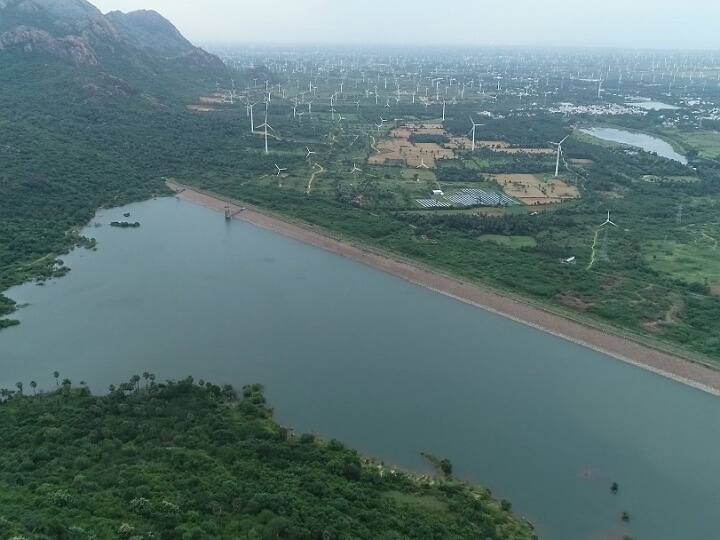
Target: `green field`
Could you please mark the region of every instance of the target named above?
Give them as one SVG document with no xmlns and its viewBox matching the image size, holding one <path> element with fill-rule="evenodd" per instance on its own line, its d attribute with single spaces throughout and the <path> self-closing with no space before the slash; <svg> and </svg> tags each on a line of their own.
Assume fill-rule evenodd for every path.
<svg viewBox="0 0 720 540">
<path fill-rule="evenodd" d="M 699 157 L 706 159 L 720 160 L 720 133 L 715 131 L 703 130 L 694 131 L 668 130 L 664 132 L 667 136 L 679 141 L 687 149 L 694 150 L 698 152 Z"/>
<path fill-rule="evenodd" d="M 537 242 L 533 237 L 520 235 L 516 236 L 511 236 L 488 234 L 480 235 L 480 240 L 484 242 L 493 242 L 493 243 L 517 249 L 526 247 L 533 248 L 537 246 Z"/>
<path fill-rule="evenodd" d="M 720 283 L 720 249 L 709 238 L 706 242 L 694 244 L 683 244 L 673 241 L 657 241 L 648 243 L 643 250 L 643 258 L 653 269 L 670 275 L 679 280 L 689 283 L 696 283 L 708 286 L 715 286 Z"/>
</svg>

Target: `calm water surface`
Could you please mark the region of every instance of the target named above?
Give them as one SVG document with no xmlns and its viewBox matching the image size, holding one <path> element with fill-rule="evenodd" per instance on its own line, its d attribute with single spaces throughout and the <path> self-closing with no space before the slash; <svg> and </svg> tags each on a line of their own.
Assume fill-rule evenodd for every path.
<svg viewBox="0 0 720 540">
<path fill-rule="evenodd" d="M 640 108 L 646 110 L 656 111 L 669 110 L 678 110 L 681 108 L 676 106 L 661 102 L 655 101 L 634 101 L 626 103 L 626 105 Z"/>
<path fill-rule="evenodd" d="M 688 162 L 686 157 L 675 151 L 671 144 L 661 139 L 643 133 L 633 132 L 612 128 L 588 128 L 581 131 L 597 138 L 640 148 L 648 152 L 653 152 L 663 157 L 674 160 L 686 165 Z"/>
<path fill-rule="evenodd" d="M 237 221 L 226 225 L 221 215 L 174 199 L 161 199 L 101 212 L 86 233 L 99 239 L 99 251 L 77 250 L 65 258 L 73 272 L 42 287 L 30 284 L 11 290 L 10 297 L 30 305 L 18 312 L 23 325 L 0 333 L 0 385 L 9 386 L 20 380 L 51 388 L 53 369 L 76 382 L 85 379 L 96 392 L 149 369 L 161 379 L 191 375 L 218 383 L 264 383 L 279 420 L 298 429 L 336 437 L 365 452 L 410 469 L 425 470 L 420 450 L 451 458 L 460 477 L 490 486 L 497 496 L 512 499 L 515 509 L 535 522 L 541 538 L 563 540 L 608 540 L 627 534 L 638 540 L 717 539 L 720 504 L 720 400 L 551 336 L 428 291 L 348 260 Z M 120 230 L 106 226 L 127 211 L 144 226 L 137 230 Z M 624 509 L 634 517 L 627 527 L 618 518 Z M 618 496 L 609 494 L 612 480 L 621 484 Z"/>
</svg>

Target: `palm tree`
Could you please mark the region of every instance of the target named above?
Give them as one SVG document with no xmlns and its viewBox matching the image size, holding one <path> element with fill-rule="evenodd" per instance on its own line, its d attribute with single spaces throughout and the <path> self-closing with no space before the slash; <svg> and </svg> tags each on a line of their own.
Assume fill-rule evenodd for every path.
<svg viewBox="0 0 720 540">
<path fill-rule="evenodd" d="M 59 376 L 59 372 L 54 370 L 53 375 L 56 380 L 56 386 L 59 386 L 59 380 L 58 382 Z"/>
<path fill-rule="evenodd" d="M 140 376 L 136 374 L 131 377 L 130 381 L 137 391 L 139 390 L 139 386 Z"/>
<path fill-rule="evenodd" d="M 15 386 L 18 388 L 19 394 L 21 394 L 22 396 L 23 390 L 23 383 L 21 382 L 17 382 Z"/>
<path fill-rule="evenodd" d="M 30 386 L 33 390 L 33 394 L 36 395 L 37 391 L 36 393 L 37 384 L 35 381 L 31 381 L 30 384 Z"/>
<path fill-rule="evenodd" d="M 148 388 L 149 382 L 150 373 L 146 371 L 142 375 L 145 380 L 146 384 L 146 389 Z"/>
</svg>

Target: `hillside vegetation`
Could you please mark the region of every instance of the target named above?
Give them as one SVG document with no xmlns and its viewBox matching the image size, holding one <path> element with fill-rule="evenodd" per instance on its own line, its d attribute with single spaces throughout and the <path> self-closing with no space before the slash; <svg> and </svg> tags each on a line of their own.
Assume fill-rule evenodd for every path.
<svg viewBox="0 0 720 540">
<path fill-rule="evenodd" d="M 99 207 L 121 204 L 165 191 L 158 174 L 174 164 L 184 147 L 173 140 L 207 126 L 192 127 L 192 119 L 181 114 L 184 95 L 195 95 L 228 75 L 221 60 L 197 48 L 184 39 L 170 22 L 154 12 L 112 13 L 105 16 L 85 0 L 0 0 L 0 146 L 0 291 L 31 278 L 47 278 L 65 272 L 57 258 L 81 240 L 77 233 Z M 13 312 L 13 302 L 0 295 L 0 328 L 14 323 L 1 317 Z"/>
</svg>

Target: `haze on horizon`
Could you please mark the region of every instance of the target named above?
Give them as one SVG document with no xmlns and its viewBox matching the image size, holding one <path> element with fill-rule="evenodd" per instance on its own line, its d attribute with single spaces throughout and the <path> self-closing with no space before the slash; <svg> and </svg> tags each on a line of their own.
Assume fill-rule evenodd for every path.
<svg viewBox="0 0 720 540">
<path fill-rule="evenodd" d="M 489 46 L 493 45 L 607 47 L 656 49 L 720 49 L 720 35 L 716 28 L 720 15 L 720 2 L 713 0 L 608 0 L 602 2 L 595 0 L 508 0 L 501 2 L 486 0 L 457 0 L 440 7 L 432 0 L 277 0 L 270 5 L 259 2 L 224 0 L 206 0 L 201 4 L 188 0 L 91 0 L 101 11 L 154 9 L 172 21 L 185 36 L 197 43 L 214 44 L 255 43 L 259 44 L 444 45 Z"/>
</svg>

